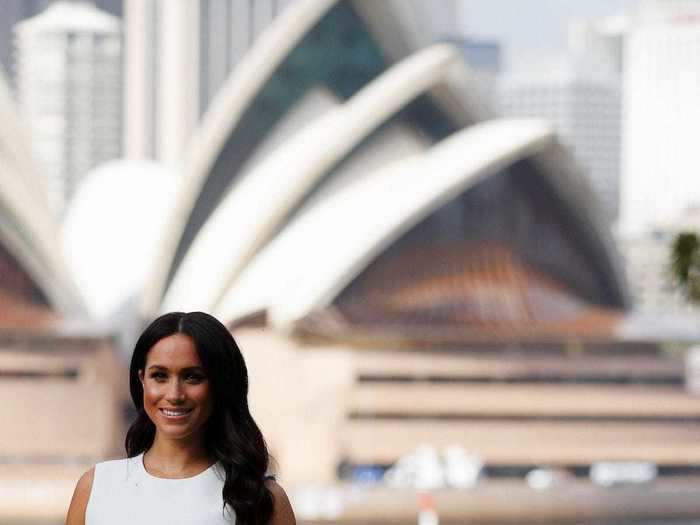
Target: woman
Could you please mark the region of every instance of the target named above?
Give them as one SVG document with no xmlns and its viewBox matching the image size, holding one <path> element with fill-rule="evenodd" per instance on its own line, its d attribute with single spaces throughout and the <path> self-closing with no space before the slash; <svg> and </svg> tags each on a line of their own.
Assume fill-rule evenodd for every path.
<svg viewBox="0 0 700 525">
<path fill-rule="evenodd" d="M 248 382 L 246 365 L 239 349 L 229 331 L 213 317 L 201 312 L 164 314 L 148 326 L 136 343 L 130 366 L 130 386 L 131 396 L 138 413 L 126 436 L 127 459 L 99 463 L 78 480 L 67 516 L 67 525 L 155 524 L 212 525 L 216 524 L 259 525 L 295 525 L 294 514 L 284 491 L 267 473 L 269 458 L 263 437 L 249 411 L 247 402 Z"/>
</svg>

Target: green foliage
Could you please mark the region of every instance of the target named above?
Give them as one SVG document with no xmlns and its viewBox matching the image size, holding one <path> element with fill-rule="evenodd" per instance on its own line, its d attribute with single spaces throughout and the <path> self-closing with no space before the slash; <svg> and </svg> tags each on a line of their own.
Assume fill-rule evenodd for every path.
<svg viewBox="0 0 700 525">
<path fill-rule="evenodd" d="M 673 275 L 678 282 L 687 297 L 693 302 L 700 303 L 700 239 L 696 233 L 690 232 L 681 232 L 676 237 L 673 242 L 671 250 L 671 268 Z"/>
</svg>

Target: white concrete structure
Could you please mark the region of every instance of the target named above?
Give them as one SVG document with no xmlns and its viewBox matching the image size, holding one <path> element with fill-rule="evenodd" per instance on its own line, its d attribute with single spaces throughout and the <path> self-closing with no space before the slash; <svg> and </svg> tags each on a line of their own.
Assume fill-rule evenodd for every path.
<svg viewBox="0 0 700 525">
<path fill-rule="evenodd" d="M 612 222 L 617 219 L 619 203 L 620 159 L 621 135 L 621 80 L 617 73 L 598 69 L 587 63 L 581 63 L 572 60 L 541 70 L 535 69 L 526 73 L 516 73 L 500 78 L 497 97 L 500 113 L 505 116 L 545 118 L 552 123 L 564 142 L 572 151 L 588 177 L 601 203 L 607 219 Z"/>
<path fill-rule="evenodd" d="M 401 127 L 396 127 L 384 131 L 369 145 L 346 160 L 343 169 L 334 175 L 335 183 L 331 183 L 307 203 L 281 232 L 262 248 L 233 281 L 213 310 L 222 319 L 237 320 L 263 311 L 282 296 L 281 292 L 291 283 L 292 276 L 302 271 L 304 252 L 296 249 L 309 243 L 315 251 L 319 246 L 308 239 L 298 236 L 299 229 L 297 225 L 304 222 L 307 214 L 312 214 L 320 203 L 358 180 L 373 176 L 383 167 L 407 158 L 413 158 L 429 149 L 430 145 L 414 130 Z M 288 258 L 290 264 L 281 269 L 278 261 Z"/>
<path fill-rule="evenodd" d="M 417 153 L 392 162 L 312 203 L 251 261 L 214 311 L 223 319 L 236 320 L 267 310 L 272 325 L 284 331 L 291 330 L 295 323 L 317 309 L 328 306 L 340 292 L 392 243 L 435 210 L 490 176 L 495 175 L 521 159 L 536 158 L 543 177 L 553 183 L 563 202 L 576 202 L 574 215 L 594 228 L 612 250 L 611 240 L 589 192 L 576 181 L 576 174 L 563 164 L 562 148 L 552 130 L 543 120 L 503 119 L 477 124 L 452 136 L 422 153 Z M 617 267 L 613 270 L 621 280 L 622 268 Z M 429 179 L 425 173 L 437 174 Z"/>
<path fill-rule="evenodd" d="M 658 223 L 669 219 L 683 209 L 700 202 L 700 154 L 696 138 L 700 130 L 700 100 L 697 95 L 700 90 L 700 1 L 658 1 L 644 1 L 631 26 L 625 57 L 624 117 L 623 132 L 623 164 L 621 226 L 625 234 L 638 234 Z"/>
<path fill-rule="evenodd" d="M 564 253 L 559 270 L 576 275 L 566 282 L 590 292 L 593 302 L 625 306 L 625 289 L 606 227 L 589 190 L 549 128 L 540 121 L 495 120 L 480 104 L 474 77 L 464 66 L 455 47 L 444 44 L 431 46 L 408 2 L 365 0 L 303 0 L 286 10 L 264 31 L 227 80 L 184 154 L 182 186 L 171 181 L 174 175 L 147 164 L 110 164 L 95 173 L 68 214 L 65 233 L 71 271 L 80 277 L 92 317 L 103 321 L 140 294 L 142 316 L 150 318 L 161 310 L 200 309 L 216 311 L 227 321 L 266 309 L 286 329 L 313 310 L 326 304 L 406 231 L 437 216 L 433 225 L 458 228 L 459 235 L 481 235 L 512 244 L 524 255 L 549 268 L 529 234 L 545 221 L 572 228 L 564 234 L 557 225 L 542 235 Z M 493 220 L 485 231 L 469 230 L 477 209 L 495 219 L 492 196 L 513 205 L 506 221 Z M 323 241 L 325 251 L 305 261 L 297 247 Z M 174 25 L 189 22 L 180 4 L 170 12 Z M 135 260 L 121 263 L 118 278 L 112 278 L 114 262 L 126 254 Z M 28 155 L 15 146 L 16 165 L 29 165 Z M 513 238 L 508 221 L 528 222 Z M 318 64 L 317 52 L 332 51 L 334 60 Z M 538 213 L 553 199 L 560 203 L 554 212 Z M 357 40 L 349 47 L 337 35 L 352 33 Z M 128 199 L 131 223 L 125 224 L 121 208 Z M 355 48 L 364 50 L 360 67 L 352 61 Z M 304 277 L 302 268 L 313 265 L 314 283 Z M 527 189 L 520 188 L 519 178 L 528 179 Z M 288 77 L 300 80 L 291 90 Z M 466 191 L 481 181 L 479 192 Z M 124 181 L 141 186 L 134 192 Z"/>
<path fill-rule="evenodd" d="M 124 5 L 124 102 L 123 106 L 124 124 L 123 130 L 124 156 L 129 159 L 136 160 L 156 158 L 156 120 L 159 113 L 162 101 L 156 89 L 160 66 L 160 41 L 157 37 L 156 15 L 157 11 L 155 1 L 125 0 Z"/>
<path fill-rule="evenodd" d="M 522 159 L 531 157 L 557 147 L 552 129 L 544 121 L 492 120 L 469 128 L 453 135 L 424 153 L 403 159 L 380 169 L 377 173 L 345 188 L 330 196 L 288 229 L 285 256 L 290 272 L 282 274 L 285 285 L 275 288 L 268 308 L 272 323 L 280 329 L 291 329 L 294 323 L 318 308 L 326 306 L 372 261 L 395 240 L 435 210 L 479 182 Z M 566 171 L 548 171 L 543 165 L 543 177 L 568 178 Z M 312 259 L 302 256 L 320 245 L 327 247 Z M 334 232 L 322 226 L 329 223 L 337 224 Z M 361 207 L 364 212 L 360 215 L 352 212 Z M 425 172 L 437 175 L 430 178 L 424 177 Z M 596 221 L 588 209 L 589 220 Z M 402 192 L 392 191 L 400 185 Z"/>
<path fill-rule="evenodd" d="M 281 234 L 253 263 L 241 283 L 234 287 L 220 306 L 220 315 L 228 319 L 255 313 L 255 309 L 269 308 L 273 323 L 279 328 L 285 329 L 317 307 L 325 306 L 384 249 L 392 242 L 435 209 L 490 174 L 494 174 L 521 158 L 530 156 L 541 150 L 553 137 L 552 130 L 542 121 L 503 121 L 495 120 L 473 126 L 454 135 L 425 152 L 407 156 L 377 170 L 372 174 L 339 190 L 307 210 Z M 269 273 L 275 260 L 285 260 L 284 270 Z M 257 265 L 269 276 L 264 283 L 255 278 Z M 434 173 L 435 177 L 425 177 L 425 173 Z M 251 301 L 249 294 L 257 297 Z"/>
<path fill-rule="evenodd" d="M 42 174 L 47 184 L 51 206 L 54 212 L 60 215 L 66 202 L 70 200 L 82 177 L 91 168 L 100 163 L 121 156 L 121 25 L 119 19 L 100 11 L 91 2 L 62 0 L 52 4 L 46 11 L 16 25 L 17 56 L 17 90 L 21 111 L 28 125 L 34 151 L 42 166 Z"/>
<path fill-rule="evenodd" d="M 207 113 L 187 152 L 183 166 L 187 179 L 171 225 L 171 230 L 166 236 L 162 250 L 164 256 L 157 264 L 144 297 L 144 312 L 156 312 L 170 281 L 198 230 L 190 218 L 208 214 L 213 205 L 208 201 L 226 191 L 232 180 L 255 163 L 256 156 L 246 159 L 243 166 L 233 166 L 230 161 L 218 165 L 239 146 L 232 141 L 231 134 L 236 133 L 247 133 L 252 121 L 240 122 L 258 93 L 277 71 L 294 48 L 311 29 L 335 6 L 339 7 L 343 16 L 356 18 L 358 14 L 366 27 L 367 35 L 382 51 L 382 60 L 388 60 L 385 67 L 405 58 L 430 43 L 428 35 L 419 31 L 417 25 L 403 26 L 412 11 L 408 4 L 393 1 L 380 3 L 364 0 L 349 2 L 326 0 L 305 0 L 295 4 L 280 15 L 260 37 L 229 78 Z M 484 113 L 478 102 L 464 95 L 469 89 L 467 75 L 455 74 L 450 79 L 456 89 L 437 89 L 432 93 L 440 110 L 451 115 L 455 126 L 467 125 L 482 117 Z M 206 194 L 207 185 L 214 178 L 221 187 L 216 195 Z M 315 74 L 319 69 L 310 66 L 304 75 Z"/>
<path fill-rule="evenodd" d="M 383 122 L 420 94 L 447 82 L 451 75 L 456 76 L 462 67 L 459 54 L 452 46 L 436 45 L 406 59 L 390 69 L 338 108 L 326 112 L 292 136 L 288 140 L 251 168 L 214 213 L 193 243 L 168 290 L 161 309 L 165 311 L 176 309 L 210 309 L 215 306 L 231 283 L 255 254 L 283 224 L 285 218 L 328 171 Z M 190 285 L 194 277 L 199 283 L 195 291 Z M 309 145 L 322 143 L 323 147 L 310 149 Z M 263 193 L 267 195 L 264 201 L 258 197 Z M 200 272 L 203 266 L 209 267 L 206 272 Z M 279 173 L 287 173 L 283 179 Z"/>
<path fill-rule="evenodd" d="M 0 223 L 0 243 L 18 262 L 46 297 L 50 304 L 60 312 L 80 315 L 84 313 L 84 304 L 62 256 L 62 248 L 58 242 L 58 228 L 48 209 L 46 191 L 39 177 L 39 172 L 29 150 L 26 131 L 15 109 L 3 77 L 0 75 L 0 151 L 0 213 L 4 219 Z"/>
<path fill-rule="evenodd" d="M 68 266 L 78 285 L 93 319 L 103 321 L 118 311 L 143 288 L 150 266 L 148 262 L 158 257 L 157 246 L 165 227 L 181 181 L 176 175 L 157 163 L 144 161 L 112 161 L 99 166 L 89 173 L 68 209 L 62 227 L 62 242 Z"/>
<path fill-rule="evenodd" d="M 167 286 L 168 273 L 175 257 L 175 252 L 188 220 L 212 167 L 229 137 L 254 97 L 291 50 L 332 5 L 334 0 L 306 0 L 283 14 L 275 24 L 276 31 L 267 32 L 258 39 L 255 46 L 247 53 L 227 80 L 220 94 L 213 102 L 186 151 L 182 166 L 185 179 L 168 228 L 163 237 L 161 248 L 161 257 L 154 261 L 151 277 L 144 292 L 142 310 L 145 315 L 151 315 L 158 310 Z"/>
</svg>

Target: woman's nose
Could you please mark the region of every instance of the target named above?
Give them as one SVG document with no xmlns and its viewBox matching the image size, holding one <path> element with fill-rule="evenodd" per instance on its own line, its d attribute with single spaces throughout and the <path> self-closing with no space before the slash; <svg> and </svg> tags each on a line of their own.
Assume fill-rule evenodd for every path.
<svg viewBox="0 0 700 525">
<path fill-rule="evenodd" d="M 167 397 L 169 402 L 174 403 L 179 403 L 184 401 L 184 390 L 182 385 L 179 379 L 174 379 L 169 386 L 167 393 Z"/>
</svg>

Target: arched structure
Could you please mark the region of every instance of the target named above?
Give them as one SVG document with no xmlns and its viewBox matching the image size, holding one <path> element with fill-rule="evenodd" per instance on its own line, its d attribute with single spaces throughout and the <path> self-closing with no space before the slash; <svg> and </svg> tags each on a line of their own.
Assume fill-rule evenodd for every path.
<svg viewBox="0 0 700 525">
<path fill-rule="evenodd" d="M 402 110 L 410 115 L 410 104 L 426 91 L 441 88 L 459 73 L 466 75 L 458 52 L 448 45 L 436 45 L 403 60 L 373 81 L 342 105 L 327 112 L 293 135 L 244 174 L 218 207 L 193 241 L 166 294 L 162 310 L 185 309 L 210 309 L 215 306 L 231 283 L 264 244 L 283 227 L 283 221 L 288 218 L 312 189 L 322 184 L 328 175 L 381 125 Z M 197 287 L 191 286 L 196 279 Z"/>
<path fill-rule="evenodd" d="M 49 307 L 62 314 L 81 315 L 85 313 L 82 300 L 64 263 L 57 227 L 48 209 L 46 195 L 31 157 L 23 129 L 15 112 L 9 92 L 0 77 L 0 118 L 2 123 L 0 135 L 0 214 L 3 219 L 0 223 L 0 243 L 2 247 L 5 282 L 0 282 L 1 287 L 26 302 Z"/>
<path fill-rule="evenodd" d="M 163 255 L 154 269 L 149 288 L 144 292 L 143 311 L 147 314 L 155 312 L 194 240 L 230 187 L 237 184 L 240 176 L 251 168 L 250 162 L 256 149 L 279 120 L 312 89 L 324 86 L 342 101 L 347 100 L 393 63 L 409 55 L 424 44 L 417 31 L 410 31 L 402 24 L 404 8 L 400 2 L 375 2 L 371 0 L 308 0 L 292 6 L 272 24 L 235 70 L 210 108 L 187 156 L 184 167 L 186 184 L 161 250 Z M 458 128 L 475 120 L 469 115 L 480 114 L 478 105 L 465 110 L 467 99 L 449 90 L 436 90 L 431 99 L 446 113 L 454 113 Z M 441 140 L 451 130 L 436 130 Z M 384 20 L 378 27 L 374 18 Z M 464 78 L 454 80 L 464 85 Z"/>
<path fill-rule="evenodd" d="M 549 185 L 554 197 L 551 206 L 564 206 L 580 234 L 591 265 L 595 259 L 601 273 L 594 279 L 604 280 L 607 274 L 615 276 L 606 282 L 599 282 L 600 294 L 592 299 L 603 305 L 622 307 L 627 303 L 617 266 L 610 252 L 609 240 L 601 241 L 597 232 L 605 229 L 600 225 L 593 231 L 586 231 L 599 220 L 586 189 L 577 187 L 560 158 L 557 167 L 544 165 L 547 159 L 557 158 L 559 147 L 550 129 L 538 121 L 491 121 L 455 134 L 426 153 L 400 161 L 340 190 L 307 210 L 271 243 L 250 266 L 249 270 L 220 306 L 219 314 L 226 318 L 253 313 L 256 308 L 270 307 L 271 318 L 279 326 L 288 328 L 314 311 L 329 305 L 346 286 L 397 239 L 432 213 L 489 177 L 494 178 L 520 161 L 533 159 L 541 165 L 534 177 Z M 285 268 L 274 268 L 275 262 L 282 260 Z"/>
<path fill-rule="evenodd" d="M 353 311 L 354 303 L 368 305 L 369 295 L 357 292 L 372 275 L 412 262 L 387 262 L 401 247 L 418 245 L 441 253 L 447 266 L 489 265 L 466 256 L 467 252 L 480 252 L 498 268 L 501 260 L 511 261 L 474 289 L 463 289 L 463 300 L 489 303 L 491 294 L 506 297 L 492 308 L 509 310 L 515 302 L 526 321 L 548 301 L 567 311 L 619 310 L 629 306 L 626 289 L 607 227 L 599 221 L 594 199 L 570 158 L 547 127 L 534 121 L 493 120 L 474 94 L 477 89 L 454 49 L 445 44 L 429 47 L 408 2 L 355 0 L 307 1 L 293 7 L 271 27 L 234 72 L 204 120 L 183 167 L 185 182 L 156 265 L 143 295 L 142 314 L 149 317 L 160 311 L 201 309 L 214 311 L 229 322 L 255 312 L 267 312 L 275 325 L 286 330 L 309 326 L 309 319 Z M 438 237 L 460 239 L 462 246 L 427 246 L 420 232 L 427 229 Z M 457 299 L 435 288 L 438 295 L 419 308 Z M 465 282 L 484 277 L 467 269 L 458 278 Z M 547 243 L 555 247 L 559 254 L 547 255 Z M 483 218 L 489 225 L 481 230 L 474 226 Z M 520 276 L 507 282 L 500 280 L 504 274 Z M 501 210 L 491 204 L 507 203 Z"/>
<path fill-rule="evenodd" d="M 122 310 L 138 296 L 148 276 L 148 262 L 158 257 L 158 242 L 166 225 L 180 182 L 165 166 L 154 162 L 116 160 L 98 166 L 83 177 L 83 182 L 66 211 L 62 227 L 62 243 L 67 263 L 84 298 L 91 317 L 103 322 Z"/>
</svg>

